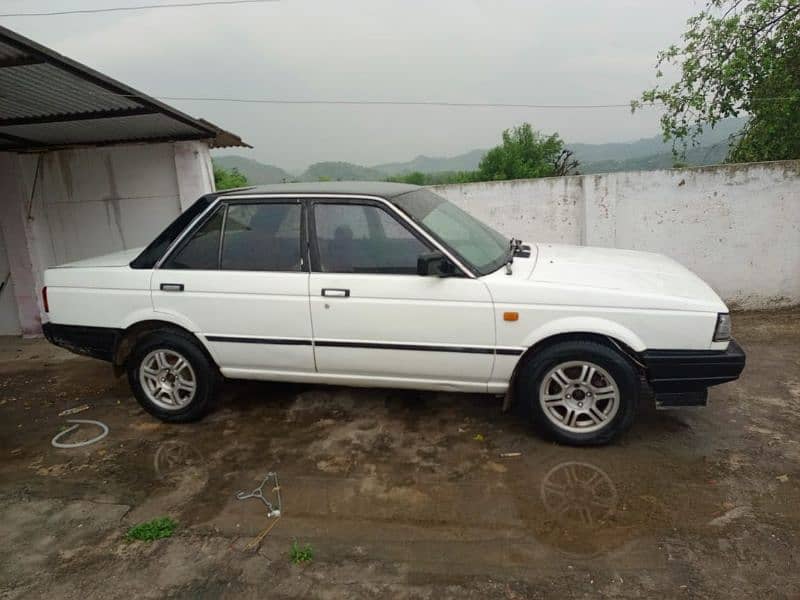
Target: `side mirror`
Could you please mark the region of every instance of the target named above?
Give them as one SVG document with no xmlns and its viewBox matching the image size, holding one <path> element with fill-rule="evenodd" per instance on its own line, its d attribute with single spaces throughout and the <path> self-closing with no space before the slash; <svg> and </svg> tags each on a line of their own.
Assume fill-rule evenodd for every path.
<svg viewBox="0 0 800 600">
<path fill-rule="evenodd" d="M 446 277 L 454 275 L 456 271 L 455 266 L 452 262 L 439 252 L 431 252 L 419 256 L 417 263 L 417 275 L 430 276 Z"/>
</svg>

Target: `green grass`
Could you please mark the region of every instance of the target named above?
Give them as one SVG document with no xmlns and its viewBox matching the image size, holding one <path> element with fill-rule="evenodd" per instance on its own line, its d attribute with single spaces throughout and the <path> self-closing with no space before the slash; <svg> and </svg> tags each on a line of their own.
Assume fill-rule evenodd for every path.
<svg viewBox="0 0 800 600">
<path fill-rule="evenodd" d="M 311 545 L 307 544 L 301 548 L 295 539 L 294 539 L 290 552 L 290 560 L 292 563 L 297 565 L 313 561 L 314 551 Z"/>
<path fill-rule="evenodd" d="M 129 529 L 126 534 L 126 539 L 130 541 L 136 540 L 145 541 L 153 541 L 159 539 L 171 537 L 177 527 L 177 523 L 168 516 L 141 523 Z"/>
</svg>

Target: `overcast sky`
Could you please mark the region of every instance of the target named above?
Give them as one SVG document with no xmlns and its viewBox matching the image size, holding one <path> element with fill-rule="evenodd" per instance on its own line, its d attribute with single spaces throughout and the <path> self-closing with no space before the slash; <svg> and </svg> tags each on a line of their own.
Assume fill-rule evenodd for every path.
<svg viewBox="0 0 800 600">
<path fill-rule="evenodd" d="M 171 96 L 341 100 L 345 99 L 553 104 L 610 104 L 628 101 L 653 82 L 656 52 L 679 39 L 687 18 L 703 7 L 698 0 L 284 0 L 274 3 L 220 7 L 175 8 L 90 15 L 2 18 L 0 23 L 149 94 Z M 556 131 L 566 140 L 576 142 L 626 141 L 658 134 L 658 110 L 651 109 L 632 115 L 627 108 L 581 109 L 535 109 L 293 105 L 250 105 L 218 102 L 170 101 L 174 106 L 233 131 L 255 146 L 255 150 L 238 152 L 297 172 L 315 161 L 340 160 L 366 164 L 408 160 L 419 154 L 446 156 L 497 144 L 502 129 L 527 121 L 546 133 Z M 156 4 L 160 0 L 1 0 L 0 13 Z"/>
</svg>

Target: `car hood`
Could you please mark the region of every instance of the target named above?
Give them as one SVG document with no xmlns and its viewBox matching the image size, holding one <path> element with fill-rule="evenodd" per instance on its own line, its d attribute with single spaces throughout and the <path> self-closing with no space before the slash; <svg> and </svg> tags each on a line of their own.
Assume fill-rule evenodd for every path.
<svg viewBox="0 0 800 600">
<path fill-rule="evenodd" d="M 557 244 L 538 244 L 538 257 L 529 278 L 533 282 L 564 285 L 573 289 L 606 290 L 647 299 L 646 305 L 674 308 L 682 307 L 698 310 L 726 311 L 725 305 L 711 287 L 691 271 L 669 257 L 660 254 L 627 250 Z"/>
<path fill-rule="evenodd" d="M 112 253 L 59 265 L 55 268 L 75 268 L 98 267 L 119 267 L 128 266 L 131 261 L 142 252 L 143 248 L 135 248 Z"/>
</svg>

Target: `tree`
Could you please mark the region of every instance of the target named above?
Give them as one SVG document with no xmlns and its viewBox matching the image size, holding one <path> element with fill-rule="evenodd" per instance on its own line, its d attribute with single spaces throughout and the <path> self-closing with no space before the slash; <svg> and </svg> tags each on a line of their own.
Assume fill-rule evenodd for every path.
<svg viewBox="0 0 800 600">
<path fill-rule="evenodd" d="M 505 130 L 502 135 L 502 144 L 490 150 L 482 159 L 476 173 L 476 180 L 481 181 L 501 180 L 535 178 L 570 174 L 578 165 L 577 160 L 571 159 L 571 153 L 564 155 L 564 144 L 557 133 L 547 136 L 533 129 L 529 123 L 525 123 L 520 126 Z"/>
<path fill-rule="evenodd" d="M 694 145 L 705 126 L 713 126 L 724 118 L 749 115 L 745 128 L 734 138 L 728 157 L 730 161 L 782 160 L 800 157 L 800 0 L 706 0 L 705 9 L 687 21 L 687 29 L 682 38 L 682 45 L 673 45 L 658 54 L 656 77 L 665 78 L 664 66 L 678 67 L 681 79 L 671 85 L 657 85 L 630 103 L 634 112 L 644 104 L 659 103 L 665 107 L 661 125 L 665 140 L 672 140 L 674 154 L 684 156 L 689 145 Z"/>
<path fill-rule="evenodd" d="M 215 184 L 217 190 L 223 190 L 247 186 L 248 182 L 246 177 L 235 167 L 229 170 L 227 170 L 221 167 L 215 166 L 213 170 L 214 174 Z"/>
</svg>

